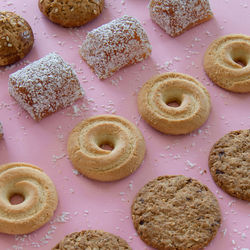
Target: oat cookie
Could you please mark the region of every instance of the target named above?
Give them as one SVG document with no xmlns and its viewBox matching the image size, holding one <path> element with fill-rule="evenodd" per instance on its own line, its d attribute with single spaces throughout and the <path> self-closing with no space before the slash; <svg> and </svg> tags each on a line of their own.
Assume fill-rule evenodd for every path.
<svg viewBox="0 0 250 250">
<path fill-rule="evenodd" d="M 64 27 L 75 27 L 83 25 L 92 20 L 100 15 L 103 9 L 104 5 L 104 0 L 48 0 L 39 0 L 38 3 L 40 11 L 46 16 L 53 22 L 58 24 Z"/>
<path fill-rule="evenodd" d="M 34 41 L 34 37 L 32 29 L 26 20 L 16 14 L 12 12 L 0 12 L 0 66 L 4 66 L 12 64 L 18 61 L 23 58 L 29 53 L 33 46 Z"/>
<path fill-rule="evenodd" d="M 52 250 L 74 250 L 79 249 L 92 250 L 96 249 L 101 250 L 111 250 L 115 249 L 124 250 L 132 250 L 127 243 L 127 242 L 118 236 L 114 235 L 110 233 L 99 230 L 85 230 L 87 231 L 76 232 L 68 235 L 55 246 Z"/>
<path fill-rule="evenodd" d="M 204 247 L 215 237 L 221 222 L 220 210 L 217 199 L 207 187 L 194 179 L 179 175 L 180 176 L 161 176 L 147 183 L 137 194 L 132 205 L 132 217 L 135 228 L 142 240 L 147 244 L 157 249 L 179 250 L 188 249 L 199 249 Z"/>
<path fill-rule="evenodd" d="M 220 187 L 226 192 L 232 196 L 245 200 L 250 201 L 250 129 L 245 130 L 233 131 L 225 135 L 219 140 L 215 143 L 210 152 L 209 159 L 209 164 L 210 172 L 216 184 Z"/>
<path fill-rule="evenodd" d="M 217 39 L 210 44 L 205 54 L 204 59 L 204 69 L 207 75 L 214 83 L 223 88 L 229 91 L 243 93 L 250 93 L 250 36 L 245 35 L 241 34 L 230 34 L 225 36 L 224 36 Z"/>
</svg>

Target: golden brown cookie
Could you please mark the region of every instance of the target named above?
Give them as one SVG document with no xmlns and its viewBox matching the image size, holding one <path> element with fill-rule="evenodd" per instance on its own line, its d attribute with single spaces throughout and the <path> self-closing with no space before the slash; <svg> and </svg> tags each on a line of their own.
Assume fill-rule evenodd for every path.
<svg viewBox="0 0 250 250">
<path fill-rule="evenodd" d="M 215 236 L 220 226 L 221 220 L 220 210 L 217 199 L 207 187 L 196 180 L 181 175 L 179 176 L 162 176 L 149 182 L 139 191 L 134 200 L 132 207 L 132 217 L 135 228 L 142 240 L 147 244 L 157 249 L 179 250 L 188 249 L 197 250 L 206 246 Z"/>
<path fill-rule="evenodd" d="M 82 121 L 73 129 L 69 136 L 68 143 L 68 155 L 74 167 L 82 174 L 89 178 L 101 181 L 112 181 L 121 179 L 133 173 L 140 165 L 144 159 L 145 151 L 145 144 L 143 136 L 137 127 L 129 121 L 119 116 L 113 115 L 98 115 Z M 103 147 L 108 145 L 112 150 L 108 150 Z"/>
<path fill-rule="evenodd" d="M 165 74 L 158 75 L 150 79 L 144 84 L 139 92 L 137 101 L 139 112 L 144 120 L 155 129 L 167 134 L 186 134 L 200 127 L 208 118 L 211 107 L 209 94 L 205 87 L 198 81 L 192 77 L 184 74 L 176 73 L 163 73 Z M 170 106 L 172 103 L 176 103 L 177 107 Z"/>
<path fill-rule="evenodd" d="M 51 21 L 64 27 L 75 27 L 83 25 L 88 22 L 92 20 L 100 15 L 103 9 L 104 5 L 104 0 L 77 0 L 79 1 L 71 0 L 38 0 L 38 3 L 40 11 L 51 20 Z"/>
<path fill-rule="evenodd" d="M 126 241 L 118 236 L 114 235 L 110 233 L 99 230 L 85 230 L 87 231 L 76 232 L 65 236 L 65 238 L 58 243 L 52 250 L 74 250 L 79 249 L 92 250 L 96 249 L 101 250 L 111 250 L 115 249 L 124 250 L 132 250 L 129 246 Z"/>
<path fill-rule="evenodd" d="M 3 127 L 0 121 L 0 139 L 4 138 L 3 137 Z"/>
<path fill-rule="evenodd" d="M 0 12 L 0 38 L 1 36 L 0 43 L 0 66 L 4 66 L 12 64 L 18 61 L 23 58 L 29 53 L 33 46 L 34 38 L 32 30 L 28 22 L 21 17 L 12 12 Z"/>
<path fill-rule="evenodd" d="M 209 20 L 214 16 L 210 8 L 209 1 L 207 0 L 177 0 L 179 1 L 173 0 L 151 0 L 149 5 L 150 15 L 153 21 L 156 23 L 171 36 L 175 37 L 183 33 L 187 30 L 191 28 Z"/>
<path fill-rule="evenodd" d="M 57 111 L 70 105 L 84 95 L 84 92 L 80 85 L 80 83 L 75 72 L 71 66 L 67 63 L 56 53 L 51 53 L 46 56 L 28 65 L 22 69 L 17 71 L 9 76 L 9 87 L 8 85 L 9 94 L 18 102 L 21 107 L 29 113 L 34 120 L 38 121 Z"/>
<path fill-rule="evenodd" d="M 88 33 L 86 38 L 81 47 L 80 52 L 81 56 L 100 79 L 105 79 L 113 75 L 115 72 L 124 67 L 141 61 L 147 58 L 151 52 L 151 46 L 145 30 L 138 20 L 132 17 L 126 15 L 116 19 L 95 29 Z"/>
<path fill-rule="evenodd" d="M 215 143 L 210 152 L 209 159 L 209 164 L 210 172 L 216 184 L 220 187 L 226 192 L 230 195 L 244 200 L 250 201 L 250 129 L 245 130 L 233 131 L 225 135 Z"/>
<path fill-rule="evenodd" d="M 54 185 L 50 178 L 40 169 L 33 165 L 25 163 L 8 163 L 0 166 L 0 232 L 10 234 L 27 234 L 36 230 L 41 227 L 50 220 L 57 206 L 58 199 L 57 198 L 57 193 Z M 14 206 L 11 202 L 11 198 L 15 195 L 19 195 L 23 197 L 23 202 Z"/>
<path fill-rule="evenodd" d="M 219 38 L 212 42 L 208 48 L 205 54 L 204 59 L 204 68 L 206 73 L 211 80 L 213 82 L 222 88 L 230 91 L 235 92 L 243 93 L 250 92 L 250 37 L 242 34 L 231 34 Z"/>
</svg>

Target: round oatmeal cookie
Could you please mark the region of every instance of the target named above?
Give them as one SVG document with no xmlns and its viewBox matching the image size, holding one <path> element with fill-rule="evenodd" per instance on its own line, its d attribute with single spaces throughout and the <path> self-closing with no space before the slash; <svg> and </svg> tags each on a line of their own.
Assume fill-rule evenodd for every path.
<svg viewBox="0 0 250 250">
<path fill-rule="evenodd" d="M 64 27 L 77 27 L 83 25 L 92 20 L 100 15 L 103 9 L 104 5 L 104 0 L 77 0 L 79 1 L 71 0 L 39 0 L 38 3 L 40 11 L 46 16 L 47 16 L 49 20 Z"/>
<path fill-rule="evenodd" d="M 221 221 L 220 209 L 216 198 L 208 188 L 194 179 L 179 175 L 180 176 L 161 176 L 147 183 L 137 194 L 132 205 L 132 217 L 135 228 L 142 240 L 147 244 L 157 249 L 179 250 L 182 249 L 199 249 L 205 247 L 215 236 L 219 228 Z"/>
<path fill-rule="evenodd" d="M 33 46 L 34 40 L 34 36 L 31 28 L 27 21 L 23 19 L 23 18 L 12 12 L 0 12 L 0 32 L 1 36 L 0 43 L 0 66 L 6 66 L 15 63 L 23 58 L 29 53 Z"/>
<path fill-rule="evenodd" d="M 114 235 L 110 233 L 99 230 L 85 230 L 87 231 L 75 232 L 65 236 L 65 238 L 58 243 L 52 250 L 71 250 L 80 249 L 93 250 L 91 249 L 106 250 L 116 249 L 123 250 L 132 250 L 129 246 L 126 241 L 118 236 Z"/>
<path fill-rule="evenodd" d="M 209 164 L 210 172 L 216 184 L 220 187 L 226 192 L 230 195 L 238 198 L 244 200 L 250 201 L 250 129 L 245 130 L 233 131 L 225 135 L 219 140 L 215 143 L 210 152 L 209 159 Z"/>
<path fill-rule="evenodd" d="M 230 35 L 223 36 L 217 39 L 211 43 L 206 52 L 204 58 L 204 69 L 209 79 L 219 86 L 229 91 L 235 92 L 244 93 L 250 92 L 250 36 L 245 35 L 241 34 L 228 34 Z"/>
</svg>

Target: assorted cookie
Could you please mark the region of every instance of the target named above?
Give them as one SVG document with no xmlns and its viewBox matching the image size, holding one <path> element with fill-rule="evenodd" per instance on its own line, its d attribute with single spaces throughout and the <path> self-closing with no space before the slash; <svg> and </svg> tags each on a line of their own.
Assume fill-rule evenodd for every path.
<svg viewBox="0 0 250 250">
<path fill-rule="evenodd" d="M 210 172 L 216 184 L 220 187 L 226 192 L 230 195 L 244 200 L 250 201 L 250 129 L 245 130 L 232 131 L 225 135 L 216 142 L 212 148 L 210 152 L 209 159 L 209 166 Z"/>
<path fill-rule="evenodd" d="M 69 158 L 75 168 L 81 173 L 87 177 L 95 180 L 104 181 L 115 181 L 126 177 L 134 172 L 141 164 L 144 158 L 145 152 L 146 151 L 144 139 L 139 129 L 129 121 L 119 116 L 113 115 L 98 115 L 82 121 L 71 132 L 68 139 L 68 147 L 67 147 Z M 109 146 L 109 150 L 103 146 Z"/>
<path fill-rule="evenodd" d="M 210 5 L 208 0 L 177 0 L 179 1 L 173 0 L 151 0 L 149 5 L 150 15 L 153 21 L 157 24 L 171 36 L 175 37 L 183 33 L 187 30 L 191 28 L 209 20 L 214 16 L 211 10 Z"/>
<path fill-rule="evenodd" d="M 102 12 L 104 5 L 104 0 L 95 0 L 91 1 L 87 0 L 77 0 L 79 1 L 71 0 L 58 0 L 54 1 L 50 0 L 39 0 L 38 5 L 41 12 L 51 21 L 64 27 L 76 27 L 81 26 L 98 17 Z"/>
<path fill-rule="evenodd" d="M 206 73 L 211 80 L 213 82 L 222 88 L 234 92 L 245 93 L 250 92 L 250 36 L 245 35 L 241 34 L 230 34 L 225 36 L 224 36 L 217 39 L 211 43 L 206 52 L 204 58 L 204 68 Z"/>
<path fill-rule="evenodd" d="M 144 187 L 140 189 L 135 198 L 131 209 L 133 223 L 136 230 L 141 239 L 147 244 L 157 249 L 200 249 L 206 246 L 215 236 L 221 224 L 221 214 L 217 199 L 213 193 L 204 185 L 194 179 L 179 175 L 180 176 L 161 176 L 147 183 Z"/>
<path fill-rule="evenodd" d="M 161 132 L 168 134 L 187 134 L 198 128 L 204 124 L 208 118 L 211 109 L 210 96 L 205 87 L 197 80 L 190 76 L 183 74 L 170 72 L 153 77 L 144 84 L 139 92 L 137 101 L 138 105 L 138 110 L 144 120 L 150 125 Z M 174 102 L 178 106 L 169 106 Z"/>
<path fill-rule="evenodd" d="M 66 235 L 64 239 L 59 242 L 52 250 L 68 250 L 83 249 L 90 250 L 94 249 L 103 250 L 112 249 L 127 250 L 132 250 L 126 241 L 120 237 L 110 233 L 99 230 L 87 230 L 85 231 L 77 232 Z"/>
<path fill-rule="evenodd" d="M 11 163 L 0 165 L 0 188 L 1 192 L 0 199 L 0 232 L 8 234 L 27 234 L 32 232 L 41 227 L 50 220 L 53 215 L 58 203 L 57 193 L 54 185 L 50 178 L 39 168 L 33 165 L 25 163 L 19 163 Z M 22 203 L 13 205 L 11 202 L 11 198 L 15 195 L 20 195 L 24 198 Z"/>
<path fill-rule="evenodd" d="M 70 105 L 78 99 L 82 97 L 84 93 L 76 74 L 72 67 L 63 60 L 60 56 L 55 53 L 52 53 L 32 63 L 20 70 L 14 73 L 9 76 L 9 93 L 19 104 L 23 109 L 27 111 L 34 120 L 38 121 L 57 111 Z"/>
<path fill-rule="evenodd" d="M 114 20 L 95 29 L 88 33 L 86 38 L 82 45 L 80 52 L 81 56 L 100 79 L 106 79 L 125 66 L 139 62 L 143 60 L 149 56 L 151 52 L 151 47 L 146 33 L 139 21 L 132 17 L 126 15 L 122 17 Z"/>
<path fill-rule="evenodd" d="M 32 29 L 27 21 L 23 18 L 12 12 L 0 12 L 0 52 L 0 66 L 4 66 L 12 64 L 22 59 L 29 53 L 33 46 L 34 41 L 34 37 Z"/>
</svg>

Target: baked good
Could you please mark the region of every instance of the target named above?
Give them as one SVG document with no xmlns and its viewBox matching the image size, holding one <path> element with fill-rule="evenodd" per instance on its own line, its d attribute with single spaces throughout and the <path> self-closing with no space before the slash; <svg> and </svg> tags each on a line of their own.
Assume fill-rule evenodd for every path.
<svg viewBox="0 0 250 250">
<path fill-rule="evenodd" d="M 84 230 L 84 231 L 72 233 L 68 235 L 66 235 L 64 239 L 59 242 L 52 250 L 68 250 L 83 249 L 90 250 L 94 249 L 103 250 L 111 250 L 115 249 L 124 250 L 132 250 L 129 246 L 126 241 L 118 236 L 114 235 L 110 233 L 99 230 Z"/>
<path fill-rule="evenodd" d="M 113 115 L 101 115 L 97 116 L 94 116 L 79 123 L 71 132 L 68 139 L 68 155 L 74 167 L 82 174 L 89 178 L 101 181 L 112 181 L 121 179 L 133 173 L 140 165 L 144 159 L 145 151 L 145 144 L 143 136 L 137 127 L 129 121 L 119 116 Z M 108 150 L 103 146 L 108 145 L 113 150 Z"/>
<path fill-rule="evenodd" d="M 221 138 L 215 143 L 210 152 L 209 159 L 209 166 L 210 172 L 216 184 L 220 187 L 226 192 L 230 195 L 244 200 L 250 201 L 250 128 L 245 130 L 232 131 L 228 133 Z"/>
<path fill-rule="evenodd" d="M 83 91 L 81 87 L 76 74 L 70 65 L 65 62 L 60 56 L 55 53 L 51 53 L 37 61 L 30 64 L 24 68 L 14 73 L 9 76 L 9 93 L 19 104 L 23 108 L 30 114 L 32 118 L 38 121 L 54 112 L 55 112 L 70 105 L 75 101 L 83 96 Z"/>
<path fill-rule="evenodd" d="M 26 20 L 16 14 L 12 12 L 4 12 L 0 11 L 0 32 L 1 36 L 0 43 L 0 66 L 4 66 L 12 64 L 18 61 L 23 58 L 29 53 L 33 46 L 34 41 L 34 37 L 32 29 Z"/>
<path fill-rule="evenodd" d="M 157 249 L 179 250 L 184 249 L 190 249 L 194 250 L 203 248 L 214 238 L 220 226 L 221 220 L 220 210 L 217 199 L 211 191 L 204 185 L 193 179 L 181 175 L 177 176 L 161 176 L 149 182 L 139 191 L 134 200 L 132 207 L 132 217 L 135 229 L 142 240 L 147 244 Z"/>
<path fill-rule="evenodd" d="M 3 137 L 3 127 L 0 121 L 0 141 Z"/>
<path fill-rule="evenodd" d="M 192 77 L 184 74 L 170 72 L 155 76 L 146 82 L 139 91 L 137 100 L 139 112 L 144 120 L 155 129 L 167 134 L 186 134 L 200 127 L 208 118 L 210 111 L 210 97 L 208 92 L 204 86 L 198 81 Z M 176 104 L 176 106 L 171 106 L 172 102 Z"/>
<path fill-rule="evenodd" d="M 10 234 L 27 234 L 32 232 L 41 227 L 50 220 L 57 206 L 58 199 L 57 198 L 57 193 L 54 185 L 50 178 L 39 168 L 33 165 L 25 163 L 9 163 L 0 166 L 0 188 L 1 192 L 0 199 L 0 232 Z M 17 194 L 21 195 L 24 200 L 21 204 L 12 205 L 10 201 L 12 197 Z"/>
<path fill-rule="evenodd" d="M 210 5 L 208 0 L 151 0 L 149 6 L 150 13 L 151 19 L 170 35 L 170 36 L 175 37 L 181 34 L 187 30 L 191 28 L 209 20 L 214 16 L 211 10 Z"/>
<path fill-rule="evenodd" d="M 75 27 L 83 25 L 92 20 L 100 15 L 103 9 L 104 5 L 104 0 L 91 0 L 93 1 L 85 0 L 77 0 L 79 1 L 71 0 L 38 0 L 39 9 L 43 14 L 49 18 L 49 20 L 64 27 Z"/>
<path fill-rule="evenodd" d="M 242 34 L 230 34 L 225 36 L 224 36 L 217 39 L 210 44 L 205 54 L 204 59 L 204 68 L 207 75 L 211 80 L 213 82 L 222 88 L 230 91 L 235 92 L 243 93 L 250 92 L 250 37 Z"/>
<path fill-rule="evenodd" d="M 82 57 L 94 72 L 100 79 L 104 79 L 114 74 L 118 70 L 125 66 L 139 62 L 148 57 L 151 52 L 151 47 L 147 35 L 142 26 L 136 19 L 125 15 L 125 16 L 114 20 L 95 29 L 88 33 L 86 38 L 80 50 L 80 54 Z"/>
</svg>

